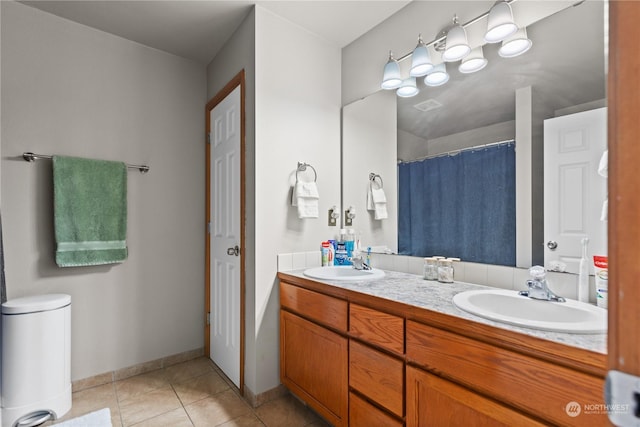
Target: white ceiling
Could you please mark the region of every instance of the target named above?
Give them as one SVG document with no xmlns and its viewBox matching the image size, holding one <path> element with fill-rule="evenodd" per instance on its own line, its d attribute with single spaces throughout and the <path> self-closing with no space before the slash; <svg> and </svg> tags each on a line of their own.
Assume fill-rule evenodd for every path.
<svg viewBox="0 0 640 427">
<path fill-rule="evenodd" d="M 161 50 L 205 64 L 210 62 L 250 11 L 255 3 L 316 34 L 341 48 L 347 45 L 409 3 L 407 0 L 352 0 L 348 1 L 324 0 L 268 1 L 236 0 L 229 1 L 213 0 L 123 0 L 76 0 L 68 1 L 46 0 L 29 0 L 22 3 L 82 24 Z"/>
</svg>

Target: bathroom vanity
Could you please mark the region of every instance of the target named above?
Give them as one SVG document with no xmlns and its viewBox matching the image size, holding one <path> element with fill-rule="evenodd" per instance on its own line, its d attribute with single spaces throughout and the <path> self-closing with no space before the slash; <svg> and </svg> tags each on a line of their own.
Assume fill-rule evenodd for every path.
<svg viewBox="0 0 640 427">
<path fill-rule="evenodd" d="M 385 278 L 373 281 L 349 282 L 311 280 L 298 271 L 277 274 L 280 280 L 280 374 L 282 383 L 334 426 L 416 426 L 473 425 L 536 426 L 540 425 L 599 426 L 607 424 L 606 413 L 602 410 L 604 377 L 606 372 L 606 334 L 584 335 L 541 331 L 512 326 L 477 317 L 457 309 L 451 302 L 453 295 L 466 290 L 487 288 L 458 282 L 452 284 L 424 281 L 420 276 L 388 271 Z"/>
</svg>

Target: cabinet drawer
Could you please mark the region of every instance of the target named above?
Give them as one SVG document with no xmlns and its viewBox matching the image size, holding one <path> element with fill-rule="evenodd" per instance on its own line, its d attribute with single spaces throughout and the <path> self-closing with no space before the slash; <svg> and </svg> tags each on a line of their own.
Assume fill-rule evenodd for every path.
<svg viewBox="0 0 640 427">
<path fill-rule="evenodd" d="M 370 427 L 374 426 L 379 427 L 402 427 L 403 423 L 399 421 L 355 394 L 351 393 L 349 395 L 349 427 Z"/>
<path fill-rule="evenodd" d="M 285 307 L 317 322 L 338 330 L 346 332 L 347 328 L 347 311 L 348 303 L 343 300 L 291 285 L 282 281 L 280 284 L 280 298 L 281 306 Z"/>
<path fill-rule="evenodd" d="M 349 385 L 353 388 L 401 418 L 404 412 L 403 398 L 404 392 L 404 362 L 353 340 L 349 340 Z"/>
<path fill-rule="evenodd" d="M 513 426 L 524 427 L 543 427 L 543 424 L 516 411 L 470 391 L 465 388 L 412 367 L 407 367 L 407 415 L 406 419 L 407 427 L 438 426 L 476 426 L 509 427 Z"/>
<path fill-rule="evenodd" d="M 587 374 L 468 338 L 456 335 L 415 322 L 407 321 L 407 360 L 459 382 L 469 387 L 555 424 L 573 426 L 607 425 L 607 414 L 584 414 L 574 418 L 567 414 L 566 407 L 570 402 L 578 402 L 584 405 L 604 403 L 602 395 L 604 380 Z"/>
<path fill-rule="evenodd" d="M 349 311 L 349 331 L 351 336 L 359 338 L 369 343 L 382 347 L 398 354 L 404 354 L 404 319 L 400 317 L 392 315 L 368 308 L 355 304 L 351 304 Z"/>
</svg>

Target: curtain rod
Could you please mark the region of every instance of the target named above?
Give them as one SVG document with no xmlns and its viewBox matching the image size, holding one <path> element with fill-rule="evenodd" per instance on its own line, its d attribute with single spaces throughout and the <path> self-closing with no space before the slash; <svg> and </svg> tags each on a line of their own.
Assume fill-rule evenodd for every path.
<svg viewBox="0 0 640 427">
<path fill-rule="evenodd" d="M 513 144 L 515 144 L 515 139 L 510 139 L 491 143 L 481 144 L 476 146 L 459 149 L 431 155 L 426 156 L 406 161 L 402 160 L 399 160 L 398 163 L 411 163 L 439 157 L 452 156 L 459 154 L 463 152 L 468 151 L 477 150 L 494 146 Z"/>
<path fill-rule="evenodd" d="M 37 154 L 30 152 L 23 152 L 23 159 L 28 162 L 32 162 L 39 159 L 51 159 L 54 157 L 51 155 L 47 155 Z M 126 167 L 130 169 L 138 169 L 141 174 L 147 173 L 150 169 L 150 167 L 146 165 L 138 165 L 125 163 Z"/>
</svg>

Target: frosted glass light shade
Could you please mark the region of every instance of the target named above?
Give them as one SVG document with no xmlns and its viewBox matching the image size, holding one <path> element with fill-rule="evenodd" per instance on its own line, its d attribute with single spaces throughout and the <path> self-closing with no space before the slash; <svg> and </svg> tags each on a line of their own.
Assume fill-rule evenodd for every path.
<svg viewBox="0 0 640 427">
<path fill-rule="evenodd" d="M 508 38 L 504 40 L 501 47 L 498 52 L 500 56 L 506 58 L 510 58 L 518 56 L 528 51 L 532 46 L 532 41 L 527 37 L 526 28 L 521 28 L 514 34 Z"/>
<path fill-rule="evenodd" d="M 491 9 L 488 16 L 487 30 L 484 37 L 485 41 L 489 43 L 498 43 L 516 32 L 518 28 L 513 19 L 513 16 L 511 8 L 509 4 L 505 2 L 501 2 L 495 4 Z"/>
<path fill-rule="evenodd" d="M 416 84 L 416 77 L 410 77 L 404 80 L 403 80 L 400 86 L 397 90 L 397 95 L 401 97 L 411 97 L 417 95 L 419 91 Z"/>
<path fill-rule="evenodd" d="M 433 71 L 428 74 L 425 78 L 425 84 L 432 87 L 439 86 L 446 83 L 449 79 L 449 74 L 447 73 L 445 64 L 441 63 L 436 65 L 433 70 Z"/>
<path fill-rule="evenodd" d="M 463 59 L 458 69 L 462 73 L 466 74 L 476 72 L 486 67 L 488 60 L 483 56 L 483 52 L 482 45 L 473 49 L 469 55 Z"/>
<path fill-rule="evenodd" d="M 385 65 L 383 73 L 383 80 L 381 84 L 381 88 L 384 89 L 389 90 L 398 88 L 402 82 L 400 67 L 398 63 L 393 57 L 392 53 L 390 51 L 388 61 Z"/>
<path fill-rule="evenodd" d="M 412 63 L 410 71 L 410 76 L 415 77 L 420 77 L 425 75 L 429 73 L 434 67 L 427 47 L 420 38 L 418 45 L 414 50 L 412 54 Z"/>
<path fill-rule="evenodd" d="M 447 62 L 459 61 L 470 53 L 471 49 L 468 43 L 465 29 L 460 25 L 457 24 L 449 29 L 446 36 L 445 49 L 442 55 L 442 59 Z"/>
</svg>

